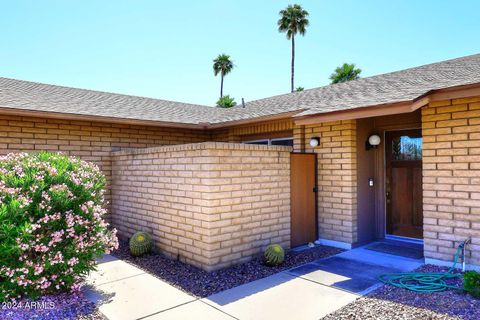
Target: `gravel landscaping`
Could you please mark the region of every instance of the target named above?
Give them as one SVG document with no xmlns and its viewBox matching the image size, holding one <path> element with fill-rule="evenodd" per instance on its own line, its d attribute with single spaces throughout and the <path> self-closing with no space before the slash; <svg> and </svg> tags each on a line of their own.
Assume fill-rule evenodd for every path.
<svg viewBox="0 0 480 320">
<path fill-rule="evenodd" d="M 441 319 L 450 320 L 454 319 L 475 320 L 480 319 L 480 301 L 461 291 L 451 290 L 435 293 L 418 293 L 402 289 L 387 285 L 385 285 L 366 296 L 361 298 L 341 309 L 323 318 L 325 320 L 340 320 L 344 319 L 353 320 L 375 319 L 390 320 L 403 319 L 401 320 L 420 319 Z M 449 269 L 430 265 L 426 265 L 416 270 L 422 272 L 442 272 Z M 462 286 L 462 279 L 452 279 L 449 284 Z"/>
<path fill-rule="evenodd" d="M 5 320 L 29 320 L 33 319 L 40 320 L 103 320 L 105 319 L 97 310 L 96 306 L 85 298 L 82 293 L 72 294 L 64 293 L 62 294 L 42 297 L 35 301 L 24 299 L 19 301 L 14 305 L 2 305 L 0 309 L 0 319 Z"/>
<path fill-rule="evenodd" d="M 193 266 L 183 263 L 179 261 L 170 259 L 159 253 L 154 253 L 141 257 L 132 257 L 129 252 L 128 247 L 128 243 L 121 241 L 119 249 L 111 253 L 121 259 L 129 262 L 171 284 L 185 291 L 198 297 L 203 297 L 253 281 L 315 260 L 331 256 L 341 252 L 344 250 L 326 246 L 317 246 L 300 252 L 288 251 L 285 255 L 285 260 L 280 266 L 274 267 L 265 266 L 260 255 L 248 262 L 212 272 L 207 272 Z"/>
</svg>

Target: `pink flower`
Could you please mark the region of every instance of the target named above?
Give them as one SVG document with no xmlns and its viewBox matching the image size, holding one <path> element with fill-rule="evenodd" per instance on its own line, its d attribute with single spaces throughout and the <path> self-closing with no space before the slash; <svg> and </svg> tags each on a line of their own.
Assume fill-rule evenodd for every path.
<svg viewBox="0 0 480 320">
<path fill-rule="evenodd" d="M 74 257 L 70 259 L 67 263 L 68 265 L 73 266 L 75 265 L 79 262 L 78 258 Z"/>
<path fill-rule="evenodd" d="M 45 282 L 41 284 L 40 288 L 43 289 L 44 289 L 48 288 L 51 284 L 51 282 L 47 281 L 45 281 Z"/>
<path fill-rule="evenodd" d="M 54 244 L 62 241 L 62 237 L 65 232 L 63 231 L 65 230 L 59 230 L 61 231 L 57 231 L 52 234 L 52 238 L 49 243 L 49 246 L 55 245 Z"/>
<path fill-rule="evenodd" d="M 43 244 L 39 245 L 37 245 L 39 244 L 35 245 L 35 251 L 40 252 L 47 252 L 49 249 L 49 247 Z"/>
<path fill-rule="evenodd" d="M 43 266 L 39 265 L 36 265 L 34 269 L 34 274 L 37 275 L 41 274 L 42 273 L 44 269 Z"/>
<path fill-rule="evenodd" d="M 63 261 L 63 256 L 61 252 L 57 252 L 54 257 L 51 261 L 50 263 L 53 265 L 60 263 L 64 262 Z"/>
<path fill-rule="evenodd" d="M 83 284 L 81 282 L 77 282 L 73 284 L 71 288 L 72 293 L 73 292 L 76 292 L 80 290 Z"/>
</svg>

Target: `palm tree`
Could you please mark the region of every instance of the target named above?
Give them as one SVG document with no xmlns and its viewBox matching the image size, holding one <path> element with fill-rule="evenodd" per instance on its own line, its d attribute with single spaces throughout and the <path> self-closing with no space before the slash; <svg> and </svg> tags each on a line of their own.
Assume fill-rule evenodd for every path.
<svg viewBox="0 0 480 320">
<path fill-rule="evenodd" d="M 220 97 L 223 97 L 223 88 L 224 76 L 231 72 L 234 67 L 234 63 L 230 60 L 230 56 L 225 54 L 220 54 L 217 58 L 213 60 L 214 64 L 213 65 L 214 75 L 217 76 L 220 72 L 221 78 L 221 82 Z"/>
<path fill-rule="evenodd" d="M 278 28 L 279 32 L 285 32 L 288 39 L 292 41 L 291 73 L 291 92 L 294 92 L 294 72 L 295 50 L 295 35 L 298 33 L 303 36 L 306 32 L 306 28 L 309 24 L 309 20 L 307 18 L 309 13 L 305 10 L 298 4 L 290 5 L 285 9 L 280 11 L 279 13 L 281 17 L 278 21 Z"/>
<path fill-rule="evenodd" d="M 336 68 L 334 72 L 330 75 L 330 79 L 332 84 L 338 83 L 345 82 L 358 79 L 360 78 L 360 74 L 362 70 L 358 68 L 355 68 L 355 64 L 351 64 L 345 63 L 341 66 Z"/>
<path fill-rule="evenodd" d="M 236 106 L 236 103 L 233 97 L 228 96 L 230 95 L 226 95 L 224 96 L 219 98 L 217 102 L 217 107 L 226 108 L 230 108 Z"/>
</svg>

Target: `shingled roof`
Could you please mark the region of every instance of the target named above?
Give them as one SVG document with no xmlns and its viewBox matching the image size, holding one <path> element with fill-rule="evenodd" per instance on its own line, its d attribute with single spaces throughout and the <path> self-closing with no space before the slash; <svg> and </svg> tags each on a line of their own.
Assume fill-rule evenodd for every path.
<svg viewBox="0 0 480 320">
<path fill-rule="evenodd" d="M 11 108 L 32 111 L 37 111 L 116 118 L 155 121 L 188 124 L 197 124 L 211 120 L 218 116 L 223 110 L 206 106 L 196 105 L 171 101 L 90 90 L 80 89 L 5 78 L 0 78 L 0 108 Z"/>
<path fill-rule="evenodd" d="M 296 116 L 318 114 L 400 102 L 410 102 L 433 90 L 480 83 L 480 54 L 477 54 L 399 71 L 356 80 L 253 101 L 247 103 L 245 107 L 239 106 L 228 109 L 224 109 L 142 97 L 80 89 L 23 81 L 5 78 L 0 78 L 0 109 L 5 108 L 44 112 L 137 120 L 153 121 L 167 123 L 196 125 L 225 124 L 234 121 L 248 120 L 296 112 Z"/>
<path fill-rule="evenodd" d="M 363 78 L 357 80 L 281 95 L 253 101 L 247 104 L 246 108 L 235 107 L 237 117 L 261 116 L 273 112 L 277 113 L 298 110 L 302 110 L 297 116 L 317 114 L 401 102 L 410 102 L 433 90 L 442 89 L 458 86 L 480 83 L 480 54 L 468 56 L 389 73 Z"/>
</svg>

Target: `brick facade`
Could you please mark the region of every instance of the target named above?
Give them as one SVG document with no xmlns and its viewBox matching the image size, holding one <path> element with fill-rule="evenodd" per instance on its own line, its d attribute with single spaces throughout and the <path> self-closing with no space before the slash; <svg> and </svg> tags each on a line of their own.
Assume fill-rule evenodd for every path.
<svg viewBox="0 0 480 320">
<path fill-rule="evenodd" d="M 266 138 L 270 133 L 291 131 L 291 135 L 294 139 L 294 152 L 314 152 L 318 154 L 317 159 L 317 175 L 319 191 L 318 196 L 318 233 L 320 239 L 342 242 L 348 245 L 354 244 L 357 240 L 357 173 L 356 120 L 329 122 L 314 125 L 298 126 L 289 120 L 276 120 L 255 125 L 234 127 L 227 130 L 219 131 L 213 137 L 235 142 L 240 141 L 246 136 L 258 134 L 259 139 L 262 133 Z M 320 137 L 320 145 L 315 148 L 310 148 L 309 141 L 312 136 Z"/>
<path fill-rule="evenodd" d="M 345 121 L 327 122 L 316 125 L 300 126 L 295 127 L 293 131 L 294 137 L 294 150 L 298 152 L 317 152 L 318 166 L 318 230 L 320 239 L 337 241 L 352 244 L 357 241 L 357 193 L 356 140 L 356 120 L 347 120 Z M 312 148 L 309 143 L 311 137 L 320 137 L 320 143 L 318 147 Z"/>
<path fill-rule="evenodd" d="M 248 259 L 272 241 L 288 247 L 290 238 L 289 219 L 289 161 L 288 150 L 279 155 L 278 146 L 266 153 L 263 146 L 249 145 L 234 148 L 226 147 L 211 158 L 223 161 L 209 163 L 203 154 L 200 159 L 193 156 L 175 157 L 170 151 L 171 159 L 165 161 L 173 166 L 169 173 L 176 173 L 180 176 L 172 178 L 170 199 L 156 198 L 156 202 L 169 217 L 164 224 L 159 223 L 159 229 L 155 232 L 156 236 L 162 235 L 160 247 L 173 257 L 178 257 L 207 269 L 217 268 Z M 141 150 L 145 148 L 169 145 L 177 145 L 214 140 L 236 140 L 239 134 L 288 128 L 289 124 L 259 124 L 254 131 L 246 126 L 232 130 L 211 131 L 109 123 L 4 115 L 0 115 L 0 155 L 12 152 L 31 152 L 44 150 L 78 156 L 87 161 L 96 162 L 107 177 L 108 187 L 106 198 L 111 204 L 112 219 L 128 235 L 136 228 L 145 228 L 150 221 L 147 215 L 157 211 L 154 207 L 132 207 L 139 212 L 117 211 L 124 203 L 123 198 L 112 199 L 111 191 L 112 173 L 112 151 L 127 149 Z M 188 161 L 206 161 L 198 172 L 183 170 Z M 187 210 L 196 216 L 195 229 L 196 237 L 191 225 L 183 224 Z M 191 243 L 204 233 L 212 237 L 202 246 L 201 242 Z M 193 195 L 201 195 L 200 204 L 188 204 L 193 199 L 183 195 Z M 201 176 L 200 180 L 190 184 L 186 180 L 197 174 Z M 191 170 L 200 164 L 190 163 Z M 194 212 L 200 208 L 208 213 Z M 214 220 L 201 222 L 205 217 Z M 222 132 L 226 132 L 226 138 L 222 138 Z M 141 196 L 150 197 L 147 192 Z M 204 252 L 203 258 L 198 252 Z M 169 227 L 172 233 L 166 232 Z"/>
<path fill-rule="evenodd" d="M 113 180 L 112 189 L 113 207 L 113 221 L 123 235 L 129 236 L 136 230 L 146 230 L 152 233 L 158 247 L 169 255 L 208 270 L 212 270 L 250 259 L 252 255 L 259 252 L 270 243 L 279 243 L 288 248 L 290 239 L 290 172 L 289 161 L 291 148 L 210 142 L 206 143 L 152 148 L 133 151 L 121 151 L 113 154 Z"/>
<path fill-rule="evenodd" d="M 211 135 L 204 130 L 193 130 L 131 125 L 98 122 L 65 120 L 14 116 L 0 115 L 0 154 L 6 154 L 10 152 L 28 152 L 44 150 L 55 152 L 61 152 L 71 155 L 79 156 L 86 161 L 92 161 L 99 165 L 110 183 L 111 180 L 111 162 L 110 151 L 115 150 L 126 148 L 142 148 L 155 146 L 208 141 Z M 109 191 L 107 190 L 106 198 L 109 199 Z"/>
<path fill-rule="evenodd" d="M 479 265 L 480 259 L 480 97 L 448 100 L 433 102 L 422 109 L 423 153 L 423 180 L 424 224 L 425 258 L 451 261 L 459 242 L 471 237 L 472 243 L 467 258 L 467 263 Z"/>
<path fill-rule="evenodd" d="M 209 141 L 242 142 L 248 137 L 289 133 L 293 136 L 295 152 L 315 152 L 318 156 L 318 231 L 320 239 L 352 244 L 358 242 L 357 181 L 357 120 L 349 120 L 298 126 L 290 119 L 278 120 L 212 130 L 197 130 L 121 124 L 0 115 L 0 153 L 43 150 L 60 151 L 97 163 L 106 175 L 110 185 L 113 179 L 114 194 L 107 190 L 107 199 L 113 202 L 113 218 L 125 235 L 130 235 L 134 230 L 151 228 L 159 247 L 170 255 L 209 270 L 215 269 L 246 260 L 270 242 L 276 242 L 288 247 L 290 238 L 289 148 L 217 143 L 206 143 L 185 146 L 181 144 Z M 423 153 L 423 184 L 425 256 L 430 259 L 451 261 L 458 242 L 470 236 L 473 242 L 467 261 L 480 265 L 480 97 L 432 102 L 422 109 Z M 309 141 L 312 136 L 320 136 L 320 146 L 310 148 Z M 147 150 L 111 152 L 123 149 L 152 148 Z"/>
</svg>

